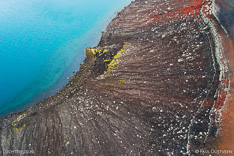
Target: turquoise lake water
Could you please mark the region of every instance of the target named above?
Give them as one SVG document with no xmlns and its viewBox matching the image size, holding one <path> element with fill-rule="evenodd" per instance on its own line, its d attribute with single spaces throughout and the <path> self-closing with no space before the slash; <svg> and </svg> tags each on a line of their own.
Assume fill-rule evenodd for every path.
<svg viewBox="0 0 234 156">
<path fill-rule="evenodd" d="M 8 115 L 12 112 L 16 112 L 24 110 L 30 106 L 54 94 L 66 85 L 68 81 L 67 78 L 72 76 L 74 71 L 78 71 L 80 63 L 85 59 L 85 47 L 92 47 L 97 45 L 101 36 L 101 31 L 105 29 L 107 25 L 116 14 L 117 11 L 121 11 L 123 7 L 129 4 L 132 0 L 43 0 L 0 0 L 0 117 Z"/>
</svg>

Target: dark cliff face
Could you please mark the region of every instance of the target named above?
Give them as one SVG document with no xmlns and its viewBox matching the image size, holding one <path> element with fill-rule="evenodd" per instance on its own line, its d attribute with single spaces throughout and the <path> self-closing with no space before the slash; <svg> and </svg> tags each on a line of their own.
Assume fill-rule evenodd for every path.
<svg viewBox="0 0 234 156">
<path fill-rule="evenodd" d="M 121 12 L 117 16 L 108 26 L 97 47 L 87 49 L 87 57 L 79 72 L 64 89 L 54 96 L 20 114 L 2 120 L 0 132 L 0 150 L 34 150 L 35 155 L 154 155 L 194 155 L 196 149 L 209 149 L 216 146 L 216 138 L 218 126 L 214 121 L 213 107 L 216 102 L 224 102 L 218 98 L 220 67 L 216 57 L 215 40 L 210 27 L 201 15 L 202 1 L 175 0 L 167 1 L 139 0 L 132 3 Z"/>
</svg>

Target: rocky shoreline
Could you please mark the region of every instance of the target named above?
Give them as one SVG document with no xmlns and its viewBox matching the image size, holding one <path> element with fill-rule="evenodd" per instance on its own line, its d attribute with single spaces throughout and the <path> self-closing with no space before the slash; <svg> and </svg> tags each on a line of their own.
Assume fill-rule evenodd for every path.
<svg viewBox="0 0 234 156">
<path fill-rule="evenodd" d="M 168 1 L 156 0 L 136 0 L 126 7 L 114 18 L 103 33 L 100 42 L 97 47 L 86 49 L 86 59 L 80 69 L 65 88 L 55 95 L 21 113 L 16 114 L 1 120 L 0 125 L 0 154 L 3 155 L 5 150 L 11 151 L 16 150 L 33 150 L 35 155 L 202 155 L 195 150 L 202 149 L 209 151 L 220 148 L 219 144 L 223 138 L 219 135 L 221 114 L 217 113 L 222 109 L 227 100 L 231 84 L 230 66 L 224 61 L 227 57 L 222 50 L 218 51 L 217 47 L 223 47 L 222 43 L 218 46 L 215 34 L 221 35 L 217 28 L 218 24 L 212 12 L 213 1 L 193 0 L 172 0 Z"/>
</svg>

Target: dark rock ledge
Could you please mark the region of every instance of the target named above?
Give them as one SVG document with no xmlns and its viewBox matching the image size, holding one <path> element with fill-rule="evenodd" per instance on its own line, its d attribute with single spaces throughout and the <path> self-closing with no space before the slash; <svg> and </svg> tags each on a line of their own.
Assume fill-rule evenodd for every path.
<svg viewBox="0 0 234 156">
<path fill-rule="evenodd" d="M 196 155 L 196 149 L 210 149 L 216 146 L 218 125 L 214 124 L 210 113 L 217 98 L 217 92 L 219 84 L 220 66 L 217 62 L 215 51 L 215 43 L 211 29 L 201 16 L 202 0 L 172 0 L 168 1 L 160 0 L 137 0 L 120 12 L 103 33 L 99 46 L 86 49 L 87 56 L 78 73 L 74 76 L 66 87 L 55 95 L 21 113 L 2 119 L 0 131 L 0 155 L 4 155 L 3 150 L 33 150 L 35 154 L 44 156 L 49 155 L 55 156 L 66 155 L 80 155 L 84 156 L 105 155 Z"/>
</svg>

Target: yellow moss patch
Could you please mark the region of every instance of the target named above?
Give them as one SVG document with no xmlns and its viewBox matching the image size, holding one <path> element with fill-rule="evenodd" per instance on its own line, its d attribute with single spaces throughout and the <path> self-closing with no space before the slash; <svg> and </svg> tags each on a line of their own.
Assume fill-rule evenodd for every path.
<svg viewBox="0 0 234 156">
<path fill-rule="evenodd" d="M 66 146 L 70 144 L 70 142 L 68 140 L 65 145 Z"/>
<path fill-rule="evenodd" d="M 93 56 L 93 52 L 92 54 L 91 48 L 87 48 L 86 51 L 86 55 L 88 58 L 92 58 Z"/>
<path fill-rule="evenodd" d="M 110 62 L 112 60 L 110 59 L 106 60 L 103 61 L 105 62 Z"/>
<path fill-rule="evenodd" d="M 109 50 L 108 49 L 96 48 L 87 48 L 86 50 L 86 54 L 87 56 L 92 55 L 92 56 L 96 55 L 100 56 L 104 54 L 105 53 L 109 52 Z"/>
<path fill-rule="evenodd" d="M 120 85 L 126 80 L 119 80 L 118 84 Z"/>
<path fill-rule="evenodd" d="M 105 53 L 110 52 L 108 51 L 110 50 L 104 49 L 102 53 L 103 54 L 98 55 L 100 56 Z"/>
<path fill-rule="evenodd" d="M 126 41 L 125 44 L 124 44 L 122 49 L 119 51 L 117 53 L 112 60 L 107 66 L 108 66 L 107 71 L 103 74 L 109 74 L 107 73 L 113 70 L 117 67 L 119 62 L 118 63 L 118 59 L 122 57 L 123 55 L 124 57 L 125 47 L 127 43 Z"/>
<path fill-rule="evenodd" d="M 21 128 L 26 126 L 26 125 L 25 123 L 22 127 L 18 127 L 16 123 L 13 124 L 13 129 L 17 131 Z"/>
</svg>

